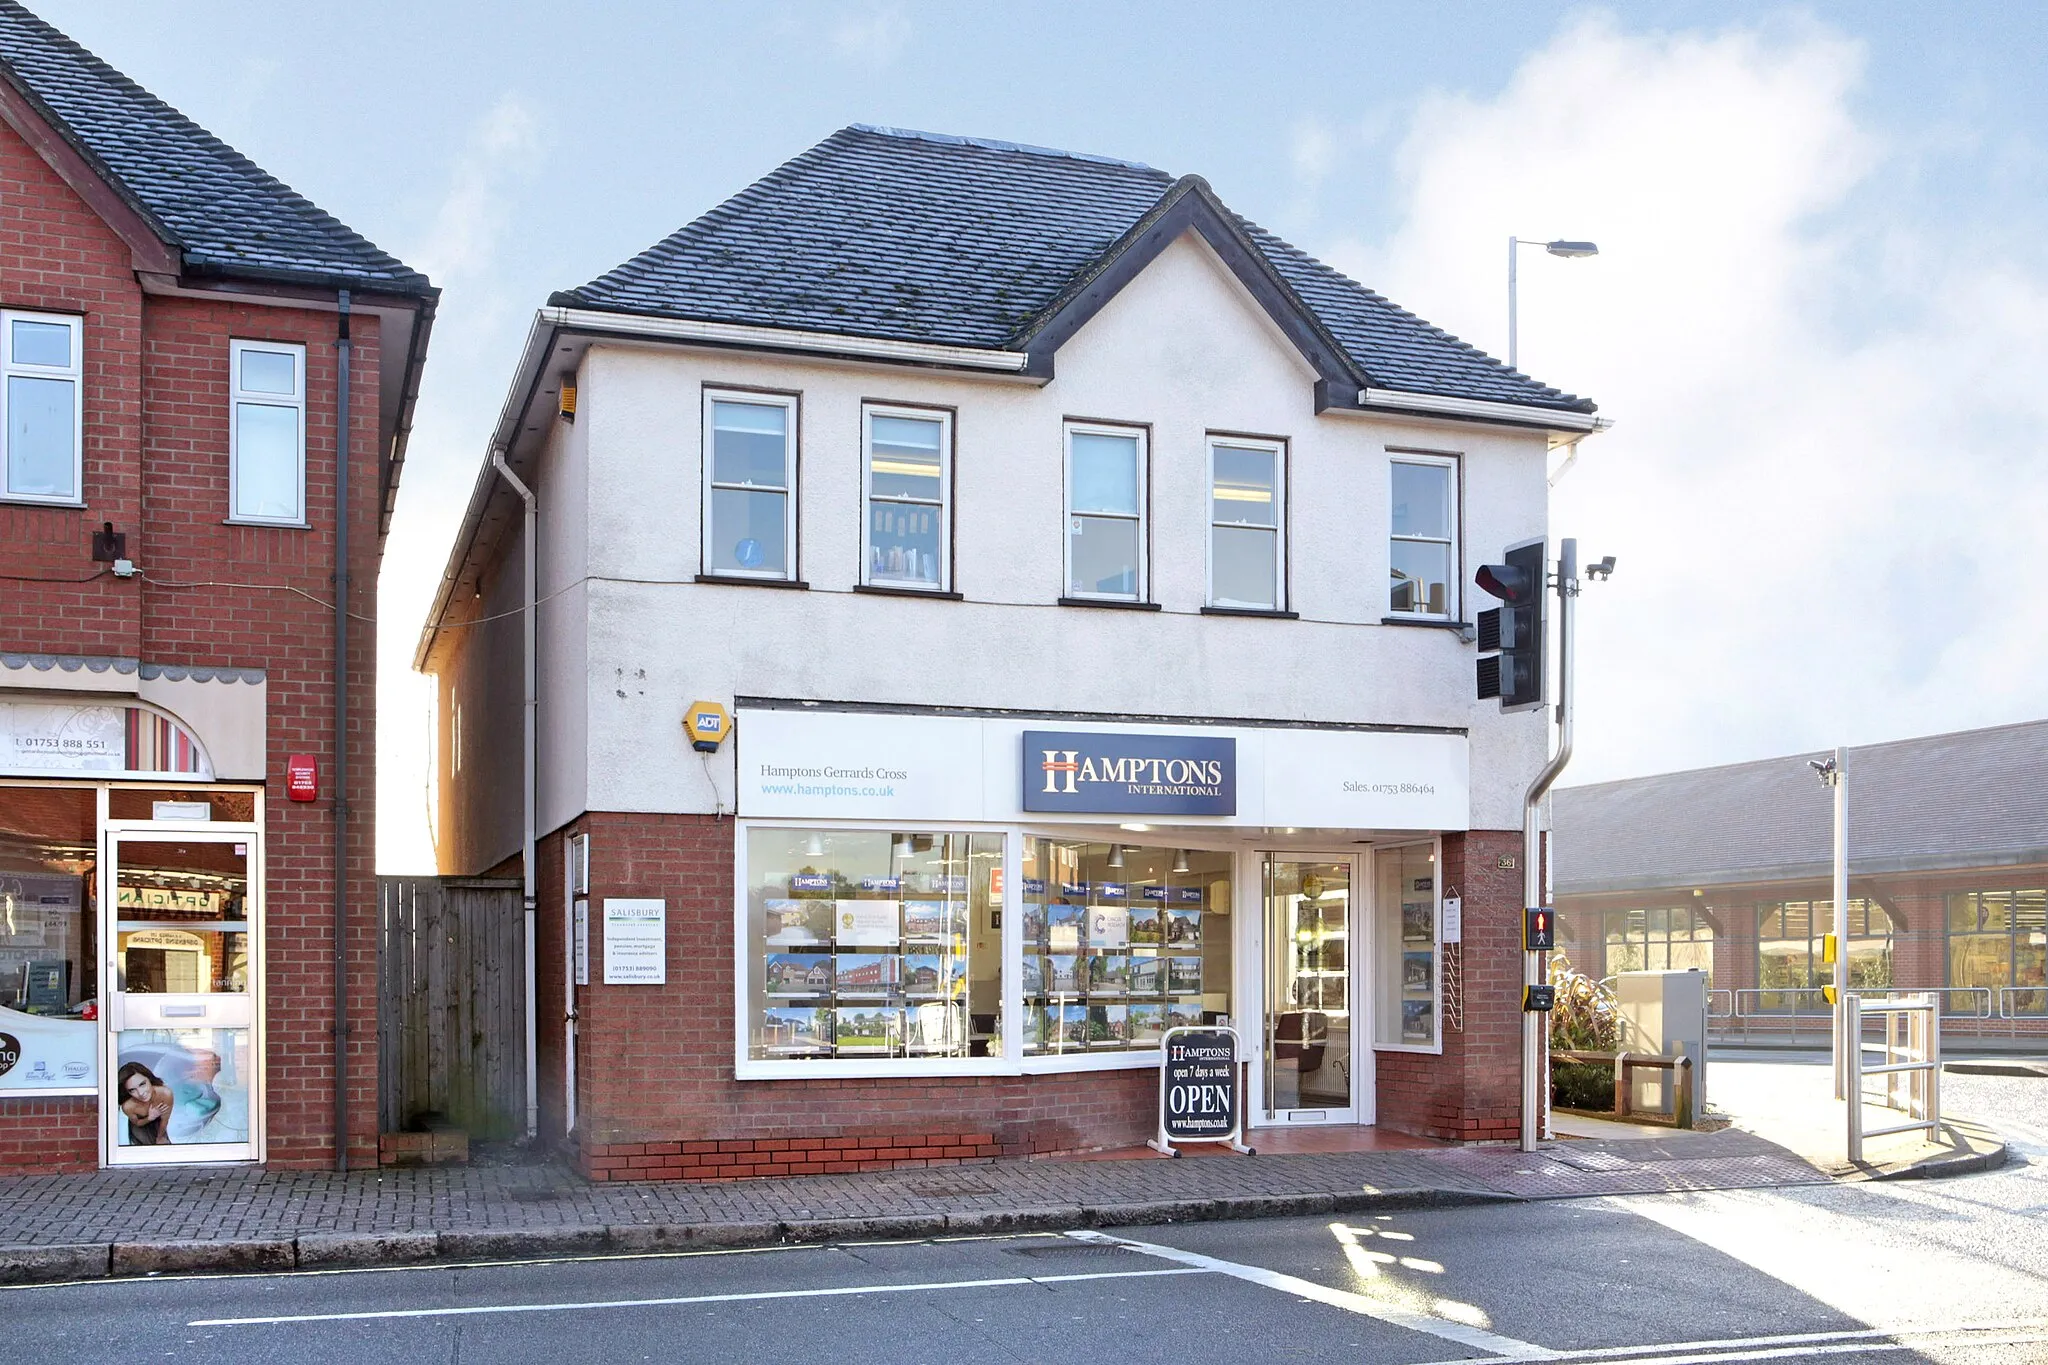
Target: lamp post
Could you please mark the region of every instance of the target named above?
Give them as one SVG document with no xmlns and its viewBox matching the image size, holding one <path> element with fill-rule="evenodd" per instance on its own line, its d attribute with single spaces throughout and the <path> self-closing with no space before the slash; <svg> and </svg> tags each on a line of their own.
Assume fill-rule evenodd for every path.
<svg viewBox="0 0 2048 1365">
<path fill-rule="evenodd" d="M 1544 243 L 1511 236 L 1509 240 L 1508 267 L 1508 365 L 1511 369 L 1518 368 L 1517 310 L 1517 284 L 1518 252 L 1520 247 L 1540 245 L 1551 255 L 1568 259 L 1590 257 L 1598 255 L 1598 245 L 1589 241 L 1557 239 Z"/>
</svg>

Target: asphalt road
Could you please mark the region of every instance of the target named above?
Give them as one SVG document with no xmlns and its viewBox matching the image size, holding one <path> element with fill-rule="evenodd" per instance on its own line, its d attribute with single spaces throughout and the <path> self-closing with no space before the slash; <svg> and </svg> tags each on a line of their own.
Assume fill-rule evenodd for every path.
<svg viewBox="0 0 2048 1365">
<path fill-rule="evenodd" d="M 2048 1361 L 2048 1081 L 1955 1078 L 1977 1114 L 1996 1111 L 2020 1140 L 2014 1164 L 1999 1172 L 1942 1181 L 1545 1202 L 1321 1220 L 1279 1220 L 1056 1234 L 466 1267 L 100 1282 L 0 1290 L 6 1357 L 41 1362 L 464 1362 L 945 1362 L 1393 1362 L 1510 1359 L 1661 1365 L 1767 1360 L 1995 1365 Z"/>
</svg>

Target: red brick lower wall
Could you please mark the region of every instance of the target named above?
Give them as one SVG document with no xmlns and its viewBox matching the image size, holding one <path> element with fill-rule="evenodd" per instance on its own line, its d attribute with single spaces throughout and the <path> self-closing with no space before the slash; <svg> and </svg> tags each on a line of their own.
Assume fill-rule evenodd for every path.
<svg viewBox="0 0 2048 1365">
<path fill-rule="evenodd" d="M 1517 831 L 1476 831 L 1443 836 L 1442 845 L 1442 895 L 1462 897 L 1462 943 L 1456 947 L 1458 993 L 1462 1000 L 1462 1028 L 1442 1022 L 1442 1055 L 1383 1051 L 1376 1054 L 1377 1124 L 1402 1131 L 1453 1142 L 1504 1142 L 1519 1137 L 1520 1105 L 1522 835 Z M 1450 991 L 1450 952 L 1446 953 L 1446 991 Z"/>
<path fill-rule="evenodd" d="M 46 1098 L 0 1098 L 0 1175 L 43 1174 L 94 1170 L 99 1164 L 97 1121 L 99 1104 L 95 1097 L 50 1097 Z"/>
<path fill-rule="evenodd" d="M 801 1137 L 606 1145 L 582 1153 L 583 1172 L 594 1181 L 717 1180 L 948 1166 L 1021 1154 L 1007 1150 L 989 1133 L 948 1133 L 885 1136 Z"/>
</svg>

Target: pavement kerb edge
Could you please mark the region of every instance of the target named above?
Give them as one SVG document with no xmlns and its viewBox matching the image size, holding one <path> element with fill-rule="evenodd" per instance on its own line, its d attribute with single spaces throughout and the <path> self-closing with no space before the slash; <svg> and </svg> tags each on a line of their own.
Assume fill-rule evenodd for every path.
<svg viewBox="0 0 2048 1365">
<path fill-rule="evenodd" d="M 1987 1150 L 1872 1172 L 1863 1178 L 1872 1181 L 1886 1181 L 1920 1179 L 1940 1179 L 1985 1172 L 2003 1167 L 2010 1158 L 2009 1144 L 2002 1139 Z"/>
<path fill-rule="evenodd" d="M 111 1274 L 113 1243 L 85 1243 L 0 1249 L 0 1284 L 16 1285 L 105 1278 Z"/>
</svg>

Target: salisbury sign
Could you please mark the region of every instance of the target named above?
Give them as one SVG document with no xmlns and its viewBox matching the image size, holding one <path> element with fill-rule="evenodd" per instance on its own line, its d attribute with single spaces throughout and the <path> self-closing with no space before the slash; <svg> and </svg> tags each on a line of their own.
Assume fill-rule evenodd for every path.
<svg viewBox="0 0 2048 1365">
<path fill-rule="evenodd" d="M 1025 811 L 1080 813 L 1229 816 L 1236 813 L 1236 739 L 1204 736 L 1031 731 L 1022 733 L 1022 804 Z"/>
</svg>

